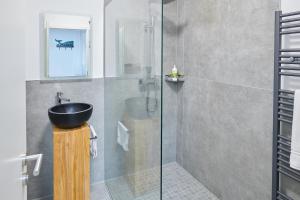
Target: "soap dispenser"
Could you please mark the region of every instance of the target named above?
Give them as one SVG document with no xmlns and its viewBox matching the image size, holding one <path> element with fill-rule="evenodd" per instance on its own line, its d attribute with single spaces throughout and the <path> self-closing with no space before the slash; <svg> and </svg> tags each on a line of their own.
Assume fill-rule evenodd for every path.
<svg viewBox="0 0 300 200">
<path fill-rule="evenodd" d="M 177 78 L 178 76 L 178 70 L 175 64 L 173 65 L 175 66 L 173 66 L 171 74 L 173 78 Z"/>
</svg>

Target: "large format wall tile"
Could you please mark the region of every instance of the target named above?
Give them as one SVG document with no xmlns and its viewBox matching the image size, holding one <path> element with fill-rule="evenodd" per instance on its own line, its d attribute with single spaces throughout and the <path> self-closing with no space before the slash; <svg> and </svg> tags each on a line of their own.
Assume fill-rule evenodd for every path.
<svg viewBox="0 0 300 200">
<path fill-rule="evenodd" d="M 163 117 L 162 124 L 163 128 L 162 135 L 163 148 L 162 151 L 163 163 L 173 162 L 176 161 L 176 144 L 177 146 L 176 136 L 179 125 L 178 118 L 178 90 L 181 86 L 177 84 L 171 83 L 164 81 L 162 90 L 163 110 Z M 163 30 L 163 74 L 169 74 L 175 64 L 180 72 L 183 71 L 183 67 L 182 62 L 183 56 L 178 56 L 182 50 L 180 41 L 178 36 L 181 31 L 180 25 L 178 21 L 178 1 L 174 1 L 174 2 L 164 5 L 164 12 L 163 21 L 164 25 Z"/>
<path fill-rule="evenodd" d="M 178 139 L 182 144 L 178 145 L 178 161 L 190 172 L 213 192 L 223 200 L 240 199 L 250 200 L 257 199 L 265 200 L 270 199 L 271 190 L 272 148 L 272 91 L 231 85 L 189 77 L 185 83 L 184 90 L 184 94 L 183 133 L 178 135 Z"/>
<path fill-rule="evenodd" d="M 249 1 L 229 0 L 224 1 L 202 0 L 189 0 L 184 2 L 185 15 L 184 20 L 187 25 L 184 30 L 184 47 L 185 73 L 189 76 L 201 77 L 202 78 L 227 83 L 261 88 L 272 89 L 273 57 L 273 40 L 274 12 L 278 5 L 273 1 L 269 1 L 253 0 Z"/>
<path fill-rule="evenodd" d="M 178 92 L 178 117 L 179 127 L 177 131 L 177 161 L 213 192 L 223 200 L 242 199 L 257 199 L 266 200 L 271 198 L 272 142 L 272 101 L 274 12 L 278 6 L 277 0 L 266 1 L 254 0 L 247 1 L 231 0 L 220 1 L 214 0 L 178 0 L 182 6 L 179 15 L 181 23 L 186 24 L 178 39 L 181 40 L 183 51 L 183 62 L 186 81 L 183 86 Z"/>
</svg>

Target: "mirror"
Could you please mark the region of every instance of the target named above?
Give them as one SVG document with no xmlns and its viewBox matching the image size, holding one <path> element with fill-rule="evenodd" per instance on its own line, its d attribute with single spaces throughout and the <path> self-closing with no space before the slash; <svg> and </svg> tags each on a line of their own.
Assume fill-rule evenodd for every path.
<svg viewBox="0 0 300 200">
<path fill-rule="evenodd" d="M 90 39 L 91 19 L 90 17 L 69 15 L 47 14 L 45 16 L 46 42 L 46 67 L 44 77 L 43 79 L 62 79 L 83 78 L 87 78 L 91 77 L 90 47 Z"/>
</svg>

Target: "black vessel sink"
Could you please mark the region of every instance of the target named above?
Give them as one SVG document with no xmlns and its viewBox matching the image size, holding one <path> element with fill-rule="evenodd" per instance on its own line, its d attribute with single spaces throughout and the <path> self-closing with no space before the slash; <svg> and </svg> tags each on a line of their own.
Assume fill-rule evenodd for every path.
<svg viewBox="0 0 300 200">
<path fill-rule="evenodd" d="M 56 105 L 48 110 L 48 115 L 51 122 L 56 126 L 60 128 L 64 128 L 66 129 L 78 127 L 82 125 L 86 122 L 88 121 L 91 116 L 93 111 L 93 107 L 91 104 L 81 103 L 68 103 L 64 104 Z"/>
</svg>

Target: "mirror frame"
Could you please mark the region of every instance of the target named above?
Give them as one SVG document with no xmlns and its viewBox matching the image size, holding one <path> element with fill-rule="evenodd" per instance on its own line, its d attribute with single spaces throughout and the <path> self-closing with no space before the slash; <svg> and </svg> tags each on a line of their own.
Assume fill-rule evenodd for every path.
<svg viewBox="0 0 300 200">
<path fill-rule="evenodd" d="M 61 80 L 84 79 L 91 79 L 93 75 L 92 68 L 93 70 L 92 63 L 92 34 L 91 36 L 92 28 L 92 21 L 91 17 L 75 15 L 53 14 L 45 14 L 44 22 L 45 44 L 45 64 L 43 68 L 42 70 L 41 68 L 41 80 Z M 58 29 L 85 30 L 86 32 L 86 56 L 87 74 L 84 76 L 68 76 L 50 77 L 49 74 L 49 29 Z M 48 25 L 52 23 L 51 22 L 51 17 L 53 18 L 62 19 L 58 21 L 66 21 L 65 24 L 61 23 L 54 25 Z M 82 25 L 83 20 L 89 24 Z M 51 24 L 55 24 L 55 22 L 54 22 Z M 56 21 L 55 19 L 52 21 Z"/>
</svg>

